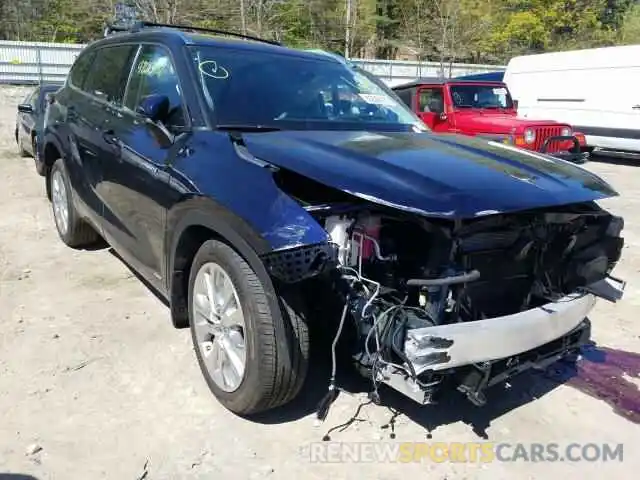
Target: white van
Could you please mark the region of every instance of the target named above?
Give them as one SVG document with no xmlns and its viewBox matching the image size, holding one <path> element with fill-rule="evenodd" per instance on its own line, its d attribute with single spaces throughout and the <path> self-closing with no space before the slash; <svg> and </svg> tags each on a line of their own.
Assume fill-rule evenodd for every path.
<svg viewBox="0 0 640 480">
<path fill-rule="evenodd" d="M 518 111 L 521 116 L 533 119 L 550 119 L 571 124 L 574 130 L 585 134 L 588 147 L 640 153 L 640 45 L 632 45 L 514 57 L 508 64 L 504 79 L 514 99 L 518 101 Z"/>
</svg>

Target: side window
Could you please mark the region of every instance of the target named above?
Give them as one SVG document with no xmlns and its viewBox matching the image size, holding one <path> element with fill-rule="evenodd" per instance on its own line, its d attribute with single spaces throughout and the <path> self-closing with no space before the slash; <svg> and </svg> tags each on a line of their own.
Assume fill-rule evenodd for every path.
<svg viewBox="0 0 640 480">
<path fill-rule="evenodd" d="M 412 93 L 411 89 L 404 89 L 402 90 L 396 91 L 397 96 L 409 107 L 412 108 L 411 100 L 412 98 Z"/>
<path fill-rule="evenodd" d="M 95 57 L 95 50 L 87 53 L 81 53 L 74 63 L 72 67 L 69 75 L 70 83 L 74 86 L 78 88 L 83 89 L 84 82 L 86 78 L 93 61 Z"/>
<path fill-rule="evenodd" d="M 441 113 L 444 109 L 443 88 L 422 88 L 419 93 L 419 111 L 423 113 Z"/>
<path fill-rule="evenodd" d="M 29 101 L 34 110 L 34 112 L 38 112 L 40 110 L 39 99 L 40 94 L 41 90 L 40 88 L 36 88 L 31 97 Z"/>
<path fill-rule="evenodd" d="M 37 101 L 36 101 L 39 94 L 40 90 L 41 89 L 37 88 L 29 94 L 27 96 L 22 103 L 31 105 L 35 109 L 37 105 Z"/>
<path fill-rule="evenodd" d="M 47 103 L 49 96 L 55 93 L 56 91 L 55 89 L 49 88 L 50 89 L 46 89 L 42 90 L 38 99 L 38 109 L 43 112 L 46 108 Z"/>
<path fill-rule="evenodd" d="M 110 103 L 121 104 L 123 99 L 125 83 L 129 73 L 129 67 L 132 55 L 135 51 L 136 47 L 129 45 L 119 45 L 113 46 L 105 47 L 97 51 L 96 57 L 85 81 L 84 90 L 88 93 L 106 101 Z"/>
<path fill-rule="evenodd" d="M 180 127 L 185 126 L 186 120 L 178 77 L 169 52 L 161 46 L 149 45 L 143 45 L 134 68 L 126 91 L 125 106 L 134 112 L 145 97 L 154 94 L 164 95 L 170 100 L 170 111 L 167 126 L 172 127 Z"/>
</svg>

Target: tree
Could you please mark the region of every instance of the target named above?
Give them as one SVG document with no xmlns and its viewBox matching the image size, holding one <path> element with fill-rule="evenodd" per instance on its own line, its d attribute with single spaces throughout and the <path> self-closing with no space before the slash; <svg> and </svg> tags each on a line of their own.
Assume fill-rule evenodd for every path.
<svg viewBox="0 0 640 480">
<path fill-rule="evenodd" d="M 113 18 L 115 3 L 126 2 L 136 7 L 140 18 L 157 22 L 189 24 L 246 33 L 267 38 L 277 39 L 293 47 L 318 48 L 351 55 L 393 59 L 400 53 L 410 53 L 415 59 L 440 61 L 443 72 L 453 61 L 469 61 L 486 63 L 505 62 L 513 55 L 626 43 L 640 42 L 638 2 L 633 0 L 0 0 L 0 38 L 16 40 L 86 42 L 101 36 L 106 22 Z M 347 16 L 348 2 L 352 6 Z"/>
<path fill-rule="evenodd" d="M 640 4 L 633 4 L 625 14 L 622 23 L 620 31 L 620 41 L 624 44 L 636 44 L 640 43 Z"/>
</svg>

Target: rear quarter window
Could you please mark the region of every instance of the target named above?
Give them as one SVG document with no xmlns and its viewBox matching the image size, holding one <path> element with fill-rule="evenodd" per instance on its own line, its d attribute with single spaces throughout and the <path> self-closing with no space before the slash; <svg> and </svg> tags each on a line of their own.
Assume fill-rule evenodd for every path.
<svg viewBox="0 0 640 480">
<path fill-rule="evenodd" d="M 95 57 L 95 51 L 81 53 L 74 63 L 69 74 L 69 80 L 72 85 L 83 90 L 84 83 L 93 61 Z"/>
</svg>

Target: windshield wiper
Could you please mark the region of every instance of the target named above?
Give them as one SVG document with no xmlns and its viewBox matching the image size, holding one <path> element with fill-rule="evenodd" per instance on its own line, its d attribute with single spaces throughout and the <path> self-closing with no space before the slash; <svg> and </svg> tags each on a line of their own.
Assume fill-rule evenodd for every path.
<svg viewBox="0 0 640 480">
<path fill-rule="evenodd" d="M 282 129 L 274 126 L 258 125 L 228 124 L 224 124 L 218 125 L 216 127 L 217 130 L 229 131 L 250 132 L 266 132 L 279 131 Z"/>
</svg>

